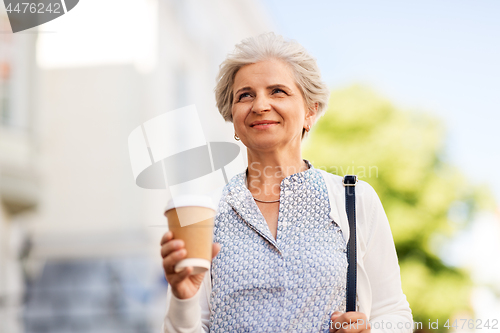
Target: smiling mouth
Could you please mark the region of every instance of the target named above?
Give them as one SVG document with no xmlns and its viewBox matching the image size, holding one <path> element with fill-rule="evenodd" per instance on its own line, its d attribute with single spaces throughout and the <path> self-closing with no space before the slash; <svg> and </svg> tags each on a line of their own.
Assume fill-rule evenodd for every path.
<svg viewBox="0 0 500 333">
<path fill-rule="evenodd" d="M 259 126 L 270 125 L 274 125 L 279 123 L 274 122 L 272 123 L 263 123 L 259 124 L 251 125 L 251 127 Z"/>
</svg>

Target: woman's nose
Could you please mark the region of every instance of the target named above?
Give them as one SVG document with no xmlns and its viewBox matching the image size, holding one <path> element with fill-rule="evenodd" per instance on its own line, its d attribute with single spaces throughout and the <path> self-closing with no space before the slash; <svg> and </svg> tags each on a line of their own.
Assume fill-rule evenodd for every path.
<svg viewBox="0 0 500 333">
<path fill-rule="evenodd" d="M 265 96 L 261 95 L 257 95 L 254 99 L 252 107 L 252 112 L 260 113 L 262 112 L 266 112 L 271 110 L 270 102 L 268 98 Z"/>
</svg>

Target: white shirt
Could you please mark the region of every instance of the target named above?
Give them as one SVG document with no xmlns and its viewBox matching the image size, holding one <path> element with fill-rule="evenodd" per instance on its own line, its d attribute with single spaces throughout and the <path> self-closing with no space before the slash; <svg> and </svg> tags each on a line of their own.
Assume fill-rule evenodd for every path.
<svg viewBox="0 0 500 333">
<path fill-rule="evenodd" d="M 373 332 L 406 332 L 411 333 L 413 331 L 411 310 L 405 296 L 402 291 L 399 267 L 393 239 L 388 221 L 378 196 L 370 185 L 360 180 L 356 187 L 357 253 L 357 311 L 364 313 L 370 322 Z M 210 299 L 212 286 L 210 274 L 207 273 L 197 294 L 189 299 L 181 300 L 172 295 L 170 285 L 167 294 L 167 311 L 164 322 L 164 332 L 189 332 L 196 333 L 209 332 L 210 316 Z M 330 217 L 340 228 L 346 244 L 349 238 L 349 226 L 345 209 L 345 189 L 342 184 L 342 178 L 315 168 L 323 177 L 327 187 L 330 206 Z"/>
</svg>

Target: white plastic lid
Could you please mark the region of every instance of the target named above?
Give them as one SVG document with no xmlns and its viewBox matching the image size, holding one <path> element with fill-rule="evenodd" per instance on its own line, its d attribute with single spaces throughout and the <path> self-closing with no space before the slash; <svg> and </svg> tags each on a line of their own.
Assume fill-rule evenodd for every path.
<svg viewBox="0 0 500 333">
<path fill-rule="evenodd" d="M 165 212 L 171 209 L 181 207 L 195 206 L 200 207 L 204 207 L 209 208 L 216 211 L 216 209 L 212 199 L 210 196 L 198 195 L 182 195 L 176 197 L 169 200 L 165 208 Z"/>
</svg>

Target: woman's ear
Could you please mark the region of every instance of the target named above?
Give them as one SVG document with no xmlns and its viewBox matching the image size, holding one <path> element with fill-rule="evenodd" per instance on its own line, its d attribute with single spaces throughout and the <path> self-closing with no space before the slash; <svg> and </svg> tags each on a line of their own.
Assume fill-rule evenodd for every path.
<svg viewBox="0 0 500 333">
<path fill-rule="evenodd" d="M 305 119 L 309 124 L 311 126 L 313 125 L 316 119 L 316 115 L 318 110 L 319 104 L 317 101 L 312 107 L 308 108 L 308 112 L 306 115 Z"/>
</svg>

